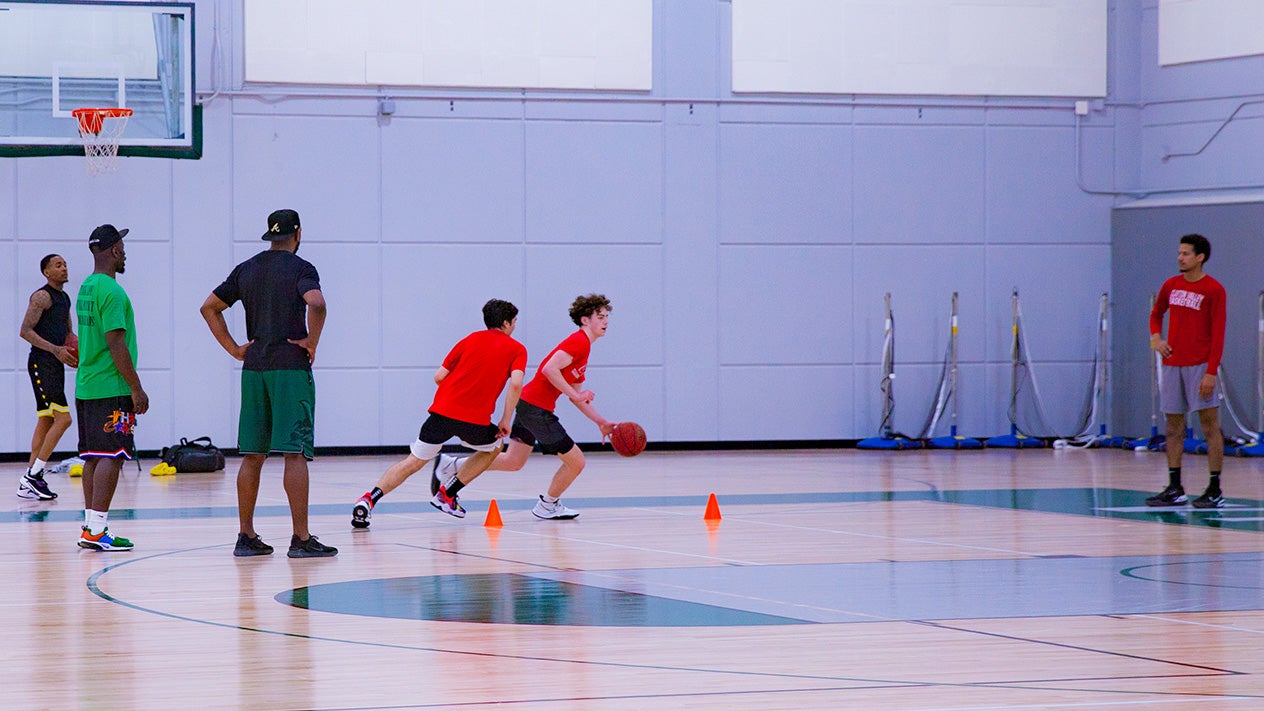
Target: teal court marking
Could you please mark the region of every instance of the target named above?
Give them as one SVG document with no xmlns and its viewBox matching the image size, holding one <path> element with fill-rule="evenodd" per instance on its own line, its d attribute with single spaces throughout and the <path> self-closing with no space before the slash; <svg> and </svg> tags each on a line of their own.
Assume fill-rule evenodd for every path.
<svg viewBox="0 0 1264 711">
<path fill-rule="evenodd" d="M 1264 557 L 1253 553 L 1221 555 L 1029 558 L 946 561 L 704 567 L 424 576 L 349 581 L 298 588 L 274 596 L 280 602 L 309 610 L 395 619 L 513 624 L 652 627 L 720 626 L 1049 617 L 1256 610 L 1263 608 Z"/>
<path fill-rule="evenodd" d="M 304 609 L 398 619 L 485 623 L 547 625 L 685 627 L 801 624 L 809 621 L 622 590 L 519 574 L 468 574 L 357 580 L 299 588 L 275 595 L 276 601 Z"/>
<path fill-rule="evenodd" d="M 722 505 L 769 505 L 923 501 L 979 506 L 1012 510 L 1024 510 L 1264 532 L 1264 502 L 1246 499 L 1226 499 L 1227 506 L 1221 509 L 1201 510 L 1190 507 L 1160 508 L 1145 507 L 1144 501 L 1152 492 L 1112 489 L 1082 488 L 1050 488 L 1044 489 L 935 490 L 718 495 Z M 706 496 L 640 496 L 619 497 L 567 498 L 567 504 L 575 508 L 632 508 L 703 507 Z M 113 508 L 110 515 L 113 520 L 151 520 L 237 518 L 236 506 L 213 507 L 164 507 L 137 509 Z M 72 522 L 82 520 L 82 509 L 53 502 L 46 502 L 0 513 L 0 523 L 27 522 Z M 374 511 L 379 514 L 434 512 L 428 501 L 383 501 Z M 349 517 L 351 505 L 347 504 L 319 504 L 310 506 L 310 516 L 332 515 Z M 534 505 L 534 499 L 498 500 L 501 511 L 527 511 Z M 289 517 L 289 508 L 283 505 L 257 507 L 256 517 Z M 486 505 L 481 502 L 469 502 L 477 509 Z"/>
</svg>

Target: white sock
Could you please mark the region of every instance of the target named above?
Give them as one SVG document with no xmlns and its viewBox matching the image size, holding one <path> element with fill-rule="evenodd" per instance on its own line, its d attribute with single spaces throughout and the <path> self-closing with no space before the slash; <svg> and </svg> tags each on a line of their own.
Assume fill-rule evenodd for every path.
<svg viewBox="0 0 1264 711">
<path fill-rule="evenodd" d="M 46 467 L 47 461 L 36 458 L 28 472 L 34 475 L 42 473 Z"/>
<path fill-rule="evenodd" d="M 546 494 L 541 494 L 541 499 L 547 504 L 556 504 L 559 500 L 558 498 L 550 496 Z"/>
<path fill-rule="evenodd" d="M 97 535 L 104 531 L 107 527 L 108 512 L 103 512 L 91 510 L 86 510 L 86 520 L 90 535 Z"/>
</svg>

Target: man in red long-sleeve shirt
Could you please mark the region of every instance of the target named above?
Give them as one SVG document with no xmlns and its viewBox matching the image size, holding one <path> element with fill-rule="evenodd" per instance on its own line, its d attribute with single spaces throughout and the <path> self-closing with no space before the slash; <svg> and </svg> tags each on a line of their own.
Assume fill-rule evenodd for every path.
<svg viewBox="0 0 1264 711">
<path fill-rule="evenodd" d="M 1212 253 L 1209 241 L 1198 233 L 1181 237 L 1178 255 L 1179 274 L 1167 280 L 1159 292 L 1150 316 L 1151 348 L 1163 356 L 1160 383 L 1160 406 L 1165 415 L 1169 484 L 1163 492 L 1146 500 L 1148 506 L 1182 506 L 1188 501 L 1181 483 L 1181 461 L 1186 413 L 1196 409 L 1208 445 L 1209 484 L 1204 493 L 1191 503 L 1198 508 L 1220 508 L 1223 504 L 1220 476 L 1223 459 L 1223 439 L 1218 420 L 1219 396 L 1218 371 L 1224 348 L 1226 316 L 1226 292 L 1218 281 L 1204 273 L 1203 268 Z M 1170 311 L 1167 340 L 1162 337 L 1163 314 Z"/>
</svg>

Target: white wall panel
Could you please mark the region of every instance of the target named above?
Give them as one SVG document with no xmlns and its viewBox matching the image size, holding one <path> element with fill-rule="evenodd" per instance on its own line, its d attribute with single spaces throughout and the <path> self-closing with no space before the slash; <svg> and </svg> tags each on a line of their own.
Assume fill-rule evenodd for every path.
<svg viewBox="0 0 1264 711">
<path fill-rule="evenodd" d="M 650 90 L 652 78 L 653 0 L 604 0 L 600 4 L 581 0 L 362 0 L 354 13 L 346 13 L 345 4 L 321 0 L 251 0 L 245 4 L 245 76 L 247 81 L 326 84 L 552 88 L 565 89 Z"/>
<path fill-rule="evenodd" d="M 420 120 L 396 119 L 382 131 L 382 237 L 386 242 L 523 242 L 524 180 L 523 127 L 516 121 Z"/>
<path fill-rule="evenodd" d="M 155 370 L 145 369 L 143 362 L 138 370 L 144 389 L 150 400 L 150 409 L 143 415 L 138 415 L 135 439 L 137 448 L 141 450 L 159 450 L 176 442 L 183 436 L 189 437 L 202 436 L 176 432 L 173 426 L 176 412 L 181 408 L 192 404 L 177 401 L 174 396 L 175 390 L 174 384 L 175 374 L 169 370 Z M 77 443 L 76 424 L 68 432 L 69 442 Z M 158 462 L 143 463 L 145 477 L 149 477 L 147 469 Z"/>
<path fill-rule="evenodd" d="M 863 0 L 733 0 L 733 36 L 732 67 L 734 92 L 789 92 L 794 93 L 1079 96 L 1106 96 L 1108 2 L 1104 0 L 1015 0 L 1003 3 L 981 3 L 968 0 L 890 0 L 880 3 Z"/>
<path fill-rule="evenodd" d="M 853 199 L 855 206 L 855 238 L 857 243 L 977 243 L 984 240 L 984 184 L 985 170 L 983 129 L 979 127 L 922 127 L 862 126 L 855 129 L 855 174 L 865 178 L 857 182 Z"/>
<path fill-rule="evenodd" d="M 987 234 L 991 243 L 1100 242 L 1110 233 L 1111 196 L 1086 194 L 1077 184 L 1075 153 L 1075 136 L 1062 127 L 996 127 L 988 132 L 986 173 L 988 213 Z M 1083 150 L 1109 151 L 1112 147 L 1111 131 L 1104 129 L 1084 129 L 1081 141 L 1090 145 Z M 1094 185 L 1105 184 L 1098 175 L 1083 179 Z"/>
<path fill-rule="evenodd" d="M 718 298 L 719 362 L 724 365 L 757 365 L 778 366 L 852 363 L 853 357 L 852 247 L 785 246 L 764 245 L 760 246 L 726 246 L 721 248 Z"/>
<path fill-rule="evenodd" d="M 376 123 L 370 118 L 354 119 L 295 117 L 246 117 L 235 117 L 233 124 L 233 239 L 262 244 L 261 235 L 267 230 L 267 215 L 281 208 L 295 209 L 300 215 L 305 243 L 328 241 L 377 242 L 380 232 L 380 161 Z"/>
<path fill-rule="evenodd" d="M 833 439 L 854 437 L 856 429 L 851 404 L 854 398 L 852 365 L 783 367 L 763 366 L 721 366 L 720 440 Z"/>
<path fill-rule="evenodd" d="M 172 191 L 169 162 L 142 158 L 120 158 L 117 173 L 98 176 L 86 176 L 82 157 L 50 157 L 19 161 L 17 188 L 20 209 L 17 215 L 17 239 L 68 239 L 81 241 L 82 252 L 67 257 L 88 256 L 87 238 L 96 226 L 107 223 L 130 230 L 127 240 L 128 247 L 140 241 L 165 241 L 171 238 L 172 220 Z"/>
<path fill-rule="evenodd" d="M 524 256 L 521 250 L 492 245 L 415 244 L 411 245 L 384 245 L 381 250 L 381 283 L 386 286 L 381 294 L 380 341 L 382 366 L 392 368 L 422 367 L 428 369 L 427 380 L 457 341 L 474 331 L 484 328 L 481 308 L 489 299 L 496 298 L 513 302 L 520 311 L 515 339 L 522 341 L 524 335 L 540 328 L 545 315 L 525 309 L 523 288 Z"/>
<path fill-rule="evenodd" d="M 738 124 L 720 126 L 720 241 L 726 243 L 847 243 L 851 242 L 852 138 L 851 126 Z"/>
<path fill-rule="evenodd" d="M 1264 54 L 1264 4 L 1254 0 L 1159 0 L 1158 45 L 1159 63 L 1164 66 L 1191 62 Z"/>
<path fill-rule="evenodd" d="M 531 121 L 526 126 L 526 235 L 529 242 L 601 243 L 606 242 L 658 243 L 662 240 L 663 141 L 661 124 L 647 123 Z"/>
<path fill-rule="evenodd" d="M 35 402 L 23 362 L 23 370 L 0 370 L 0 403 L 6 403 L 3 410 L 8 416 L 1 418 L 5 421 L 0 423 L 0 451 L 29 454 L 30 444 L 36 421 L 35 413 L 36 409 Z M 66 439 L 73 440 L 68 448 L 74 448 L 73 437 L 68 435 L 59 446 L 59 449 L 66 448 Z M 25 466 L 25 461 L 22 465 L 14 467 L 15 472 Z"/>
<path fill-rule="evenodd" d="M 352 369 L 322 368 L 318 359 L 313 372 L 316 390 L 315 446 L 334 446 L 378 445 L 381 439 L 381 378 L 377 369 Z"/>
<path fill-rule="evenodd" d="M 362 398 L 362 407 L 371 408 L 376 407 L 382 414 L 381 431 L 376 444 L 388 446 L 406 446 L 416 439 L 421 425 L 427 417 L 427 410 L 433 401 L 436 388 L 433 377 L 437 363 L 446 353 L 446 349 L 437 357 L 435 366 L 424 366 L 404 368 L 385 368 L 380 371 L 380 390 L 367 400 Z M 318 409 L 320 406 L 320 396 L 318 392 Z"/>
</svg>

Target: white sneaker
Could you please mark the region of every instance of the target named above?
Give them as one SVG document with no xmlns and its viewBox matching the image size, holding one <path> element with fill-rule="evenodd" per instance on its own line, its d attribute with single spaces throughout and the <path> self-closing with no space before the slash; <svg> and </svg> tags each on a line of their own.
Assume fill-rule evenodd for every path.
<svg viewBox="0 0 1264 711">
<path fill-rule="evenodd" d="M 439 489 L 452 481 L 457 474 L 460 458 L 451 455 L 439 454 L 435 458 L 432 470 L 432 475 L 430 484 L 432 497 L 438 493 Z"/>
<path fill-rule="evenodd" d="M 538 518 L 549 520 L 567 520 L 577 518 L 580 513 L 563 505 L 560 500 L 552 504 L 545 502 L 542 494 L 531 512 Z"/>
</svg>

